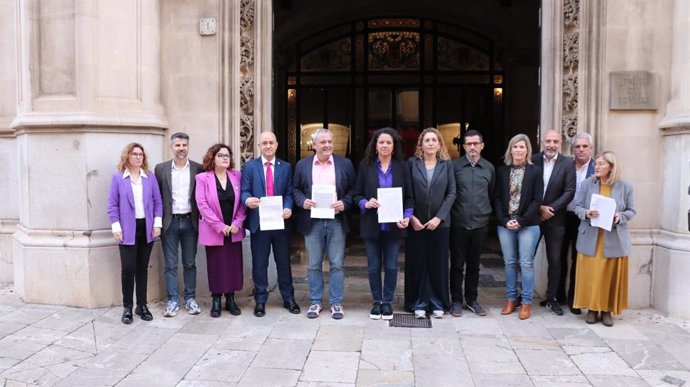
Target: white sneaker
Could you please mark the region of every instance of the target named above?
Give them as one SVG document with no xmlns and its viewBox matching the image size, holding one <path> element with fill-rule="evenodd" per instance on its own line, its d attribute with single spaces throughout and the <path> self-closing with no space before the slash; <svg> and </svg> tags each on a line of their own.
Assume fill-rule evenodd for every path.
<svg viewBox="0 0 690 387">
<path fill-rule="evenodd" d="M 422 310 L 415 310 L 414 315 L 415 313 L 415 318 L 420 319 L 425 319 L 426 317 L 426 311 Z"/>
<path fill-rule="evenodd" d="M 185 308 L 188 310 L 189 314 L 195 315 L 200 314 L 201 310 L 194 298 L 191 298 L 185 302 Z"/>
<path fill-rule="evenodd" d="M 343 318 L 344 317 L 344 313 L 343 309 L 341 305 L 336 304 L 331 306 L 331 312 L 332 318 L 338 320 Z"/>
<path fill-rule="evenodd" d="M 432 314 L 433 317 L 437 319 L 441 319 L 443 317 L 444 313 L 444 311 L 442 310 L 434 310 Z"/>
<path fill-rule="evenodd" d="M 317 304 L 312 304 L 309 309 L 306 315 L 307 315 L 308 318 L 313 319 L 318 318 L 322 309 L 321 305 Z"/>
<path fill-rule="evenodd" d="M 163 312 L 163 316 L 166 317 L 172 317 L 176 315 L 179 308 L 178 302 L 170 300 L 169 300 L 166 307 Z"/>
</svg>

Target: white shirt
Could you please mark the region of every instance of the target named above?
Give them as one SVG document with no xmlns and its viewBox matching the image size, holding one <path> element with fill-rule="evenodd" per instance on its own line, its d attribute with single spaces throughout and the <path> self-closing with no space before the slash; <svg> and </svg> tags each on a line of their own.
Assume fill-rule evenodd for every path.
<svg viewBox="0 0 690 387">
<path fill-rule="evenodd" d="M 133 179 L 129 170 L 127 168 L 123 174 L 123 178 L 129 177 L 133 193 L 134 204 L 135 208 L 135 215 L 136 219 L 141 219 L 145 218 L 144 204 L 143 197 L 143 185 L 142 178 L 147 178 L 147 176 L 143 170 L 140 171 L 140 178 L 136 180 Z"/>
<path fill-rule="evenodd" d="M 558 155 L 558 153 L 556 153 L 556 155 L 550 160 L 548 160 L 544 154 L 543 159 L 543 174 L 544 188 L 543 197 L 545 194 L 547 189 L 548 183 L 552 174 Z"/>
<path fill-rule="evenodd" d="M 591 157 L 588 162 L 585 163 L 582 167 L 578 168 L 576 166 L 576 186 L 575 197 L 580 189 L 582 182 L 586 179 L 589 166 L 592 161 Z M 574 206 L 575 198 L 567 206 L 567 211 L 574 212 Z"/>
<path fill-rule="evenodd" d="M 129 177 L 132 189 L 135 208 L 135 216 L 137 219 L 141 219 L 145 218 L 145 214 L 143 196 L 143 185 L 142 178 L 147 178 L 146 174 L 142 169 L 140 172 L 140 178 L 137 180 L 132 179 L 130 171 L 127 168 L 123 174 L 123 179 Z M 116 222 L 111 225 L 112 233 L 120 232 L 123 231 L 119 222 Z M 162 228 L 162 218 L 158 216 L 154 218 L 154 227 Z"/>
<path fill-rule="evenodd" d="M 173 159 L 171 171 L 172 209 L 172 214 L 186 214 L 191 213 L 192 210 L 190 200 L 190 164 L 188 159 L 182 168 L 177 168 Z"/>
<path fill-rule="evenodd" d="M 587 172 L 590 164 L 592 160 L 591 159 L 580 168 L 576 168 L 576 193 L 579 191 L 581 184 L 586 178 Z"/>
</svg>

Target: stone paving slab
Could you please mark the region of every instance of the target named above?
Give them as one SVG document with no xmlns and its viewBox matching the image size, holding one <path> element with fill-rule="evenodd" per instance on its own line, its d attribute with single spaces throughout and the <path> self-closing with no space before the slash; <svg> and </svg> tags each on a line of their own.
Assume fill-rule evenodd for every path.
<svg viewBox="0 0 690 387">
<path fill-rule="evenodd" d="M 0 289 L 0 386 L 178 386 L 182 387 L 251 386 L 551 386 L 659 386 L 690 385 L 690 322 L 661 316 L 651 309 L 630 310 L 617 317 L 613 328 L 584 324 L 584 315 L 555 316 L 536 306 L 531 319 L 522 322 L 515 314 L 501 317 L 502 291 L 486 289 L 481 300 L 490 314 L 481 318 L 466 310 L 460 319 L 447 315 L 433 322 L 433 328 L 391 328 L 386 321 L 368 319 L 370 304 L 365 292 L 346 296 L 344 320 L 333 320 L 327 311 L 314 321 L 305 317 L 308 296 L 304 292 L 295 294 L 303 309 L 303 314 L 293 315 L 283 308 L 278 294 L 271 294 L 264 319 L 252 316 L 253 299 L 240 299 L 242 316 L 232 316 L 224 312 L 218 320 L 208 316 L 208 304 L 202 299 L 202 315 L 192 316 L 182 310 L 173 318 L 162 318 L 163 303 L 149 304 L 155 319 L 147 323 L 136 317 L 133 325 L 120 324 L 121 307 L 92 309 L 23 304 L 14 294 Z"/>
</svg>

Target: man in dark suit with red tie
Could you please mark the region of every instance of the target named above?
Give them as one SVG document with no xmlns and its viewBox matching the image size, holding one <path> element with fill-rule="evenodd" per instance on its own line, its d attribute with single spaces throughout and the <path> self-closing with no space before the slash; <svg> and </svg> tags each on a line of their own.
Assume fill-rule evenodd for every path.
<svg viewBox="0 0 690 387">
<path fill-rule="evenodd" d="M 295 301 L 290 262 L 291 242 L 290 231 L 286 228 L 279 230 L 261 230 L 259 218 L 259 205 L 262 197 L 269 196 L 282 196 L 283 206 L 282 218 L 287 221 L 292 215 L 293 200 L 292 193 L 292 169 L 289 163 L 279 159 L 275 155 L 278 145 L 275 135 L 269 131 L 264 131 L 260 135 L 258 144 L 262 155 L 246 163 L 242 169 L 241 186 L 241 199 L 248 209 L 248 223 L 251 234 L 252 272 L 254 287 L 255 308 L 254 315 L 262 318 L 265 314 L 265 307 L 268 297 L 268 272 L 269 256 L 272 248 L 278 276 L 278 285 L 283 301 L 283 306 L 294 314 L 300 314 L 300 308 Z"/>
</svg>

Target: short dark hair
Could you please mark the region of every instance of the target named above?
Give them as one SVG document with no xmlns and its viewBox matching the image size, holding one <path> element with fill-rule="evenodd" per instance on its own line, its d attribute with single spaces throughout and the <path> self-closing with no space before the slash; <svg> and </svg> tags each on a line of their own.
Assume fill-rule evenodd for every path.
<svg viewBox="0 0 690 387">
<path fill-rule="evenodd" d="M 176 132 L 171 136 L 170 137 L 170 144 L 174 143 L 177 139 L 183 140 L 187 140 L 188 143 L 189 141 L 189 136 L 187 133 L 183 132 Z"/>
<path fill-rule="evenodd" d="M 473 129 L 466 131 L 463 136 L 463 144 L 464 144 L 467 137 L 475 136 L 479 136 L 481 142 L 483 143 L 483 138 L 482 134 L 478 131 Z"/>
</svg>

